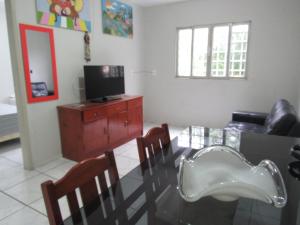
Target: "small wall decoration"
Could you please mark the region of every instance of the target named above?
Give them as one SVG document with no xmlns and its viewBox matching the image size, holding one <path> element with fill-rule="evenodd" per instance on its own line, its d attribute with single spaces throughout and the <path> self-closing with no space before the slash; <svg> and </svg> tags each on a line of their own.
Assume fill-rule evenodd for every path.
<svg viewBox="0 0 300 225">
<path fill-rule="evenodd" d="M 128 5 L 117 0 L 101 0 L 102 2 L 102 17 L 103 29 L 103 33 L 107 34 L 129 38 L 133 38 L 133 14 L 132 7 Z"/>
<path fill-rule="evenodd" d="M 90 62 L 91 60 L 90 42 L 90 37 L 88 32 L 85 32 L 84 39 L 84 57 L 86 61 L 86 62 Z"/>
<path fill-rule="evenodd" d="M 91 26 L 89 4 L 89 0 L 36 0 L 37 10 L 36 17 L 37 15 L 37 20 L 39 24 L 52 26 L 60 28 L 65 28 L 73 30 L 85 32 L 86 31 L 91 32 Z"/>
</svg>

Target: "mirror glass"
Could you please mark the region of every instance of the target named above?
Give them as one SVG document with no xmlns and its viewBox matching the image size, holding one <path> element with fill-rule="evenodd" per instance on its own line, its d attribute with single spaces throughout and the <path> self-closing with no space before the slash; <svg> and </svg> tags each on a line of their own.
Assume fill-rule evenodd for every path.
<svg viewBox="0 0 300 225">
<path fill-rule="evenodd" d="M 52 29 L 27 25 L 20 25 L 22 44 L 25 75 L 26 81 L 28 101 L 30 103 L 44 101 L 53 100 L 58 98 L 57 81 L 56 68 L 55 55 L 53 33 Z"/>
</svg>

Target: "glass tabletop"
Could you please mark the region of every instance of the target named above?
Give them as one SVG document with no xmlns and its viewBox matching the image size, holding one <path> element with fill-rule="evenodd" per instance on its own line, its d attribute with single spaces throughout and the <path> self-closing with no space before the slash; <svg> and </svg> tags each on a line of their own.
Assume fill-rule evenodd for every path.
<svg viewBox="0 0 300 225">
<path fill-rule="evenodd" d="M 235 130 L 212 129 L 200 127 L 189 127 L 173 140 L 169 148 L 151 160 L 145 162 L 131 171 L 105 193 L 103 193 L 89 205 L 81 209 L 80 213 L 71 216 L 64 221 L 64 225 L 90 225 L 94 224 L 117 225 L 135 224 L 146 225 L 246 225 L 300 225 L 300 182 L 288 172 L 287 167 L 290 162 L 295 161 L 289 154 L 290 148 L 300 142 L 300 140 L 293 138 L 247 133 L 241 133 Z M 288 204 L 283 208 L 279 209 L 265 203 L 255 200 L 243 198 L 230 202 L 223 202 L 210 197 L 205 197 L 194 203 L 185 202 L 178 193 L 178 172 L 181 156 L 192 154 L 204 147 L 218 144 L 227 145 L 241 152 L 252 164 L 257 164 L 264 159 L 269 159 L 275 162 L 282 173 L 288 192 Z"/>
</svg>

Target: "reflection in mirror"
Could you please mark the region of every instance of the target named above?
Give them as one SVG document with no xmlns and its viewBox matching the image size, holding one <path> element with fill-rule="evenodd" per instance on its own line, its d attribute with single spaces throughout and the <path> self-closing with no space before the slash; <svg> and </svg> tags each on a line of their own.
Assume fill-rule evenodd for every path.
<svg viewBox="0 0 300 225">
<path fill-rule="evenodd" d="M 58 98 L 57 82 L 56 71 L 55 52 L 54 48 L 53 31 L 48 28 L 38 27 L 29 25 L 25 25 L 21 24 L 20 28 L 22 43 L 24 66 L 26 81 L 27 90 L 28 102 L 37 102 L 44 101 L 53 100 Z"/>
<path fill-rule="evenodd" d="M 49 34 L 45 33 L 28 30 L 26 33 L 28 50 L 29 62 L 30 74 L 32 90 L 32 96 L 35 97 L 53 95 L 54 91 L 52 76 L 52 67 L 51 69 L 52 62 L 50 48 L 50 43 Z"/>
</svg>

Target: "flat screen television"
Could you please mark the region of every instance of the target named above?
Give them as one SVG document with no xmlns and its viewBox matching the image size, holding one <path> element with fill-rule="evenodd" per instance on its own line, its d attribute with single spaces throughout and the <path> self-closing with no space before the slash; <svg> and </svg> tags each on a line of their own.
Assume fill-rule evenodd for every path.
<svg viewBox="0 0 300 225">
<path fill-rule="evenodd" d="M 124 66 L 101 65 L 102 66 L 84 66 L 84 70 L 85 90 L 87 100 L 99 102 L 118 98 L 120 95 L 125 93 L 124 74 Z"/>
</svg>

